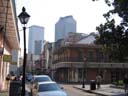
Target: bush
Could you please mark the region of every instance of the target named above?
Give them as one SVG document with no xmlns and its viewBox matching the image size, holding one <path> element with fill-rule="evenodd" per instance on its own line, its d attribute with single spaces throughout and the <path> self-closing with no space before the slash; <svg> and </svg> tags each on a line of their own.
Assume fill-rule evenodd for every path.
<svg viewBox="0 0 128 96">
<path fill-rule="evenodd" d="M 120 80 L 112 82 L 117 85 L 123 85 L 123 83 L 124 85 L 123 80 Z"/>
<path fill-rule="evenodd" d="M 124 85 L 123 80 L 118 80 L 118 84 L 120 85 L 123 85 L 123 83 Z"/>
</svg>

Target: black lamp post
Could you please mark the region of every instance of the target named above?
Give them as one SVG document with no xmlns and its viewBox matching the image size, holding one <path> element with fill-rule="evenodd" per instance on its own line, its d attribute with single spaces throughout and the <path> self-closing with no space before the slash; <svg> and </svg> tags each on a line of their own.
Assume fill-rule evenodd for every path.
<svg viewBox="0 0 128 96">
<path fill-rule="evenodd" d="M 87 58 L 83 57 L 84 62 L 83 71 L 83 77 L 82 88 L 85 88 L 85 71 L 86 63 L 86 59 Z"/>
<path fill-rule="evenodd" d="M 21 96 L 25 96 L 25 74 L 26 60 L 26 33 L 25 35 L 26 28 L 26 24 L 27 24 L 30 17 L 30 16 L 26 11 L 24 7 L 23 6 L 22 11 L 19 15 L 20 16 L 18 16 L 20 21 L 23 26 L 24 38 L 24 51 L 23 64 L 23 72 L 22 85 L 22 92 Z"/>
</svg>

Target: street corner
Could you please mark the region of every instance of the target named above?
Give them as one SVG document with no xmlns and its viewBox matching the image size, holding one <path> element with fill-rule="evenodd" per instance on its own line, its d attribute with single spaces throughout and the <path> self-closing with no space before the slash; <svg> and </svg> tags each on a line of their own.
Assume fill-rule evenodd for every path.
<svg viewBox="0 0 128 96">
<path fill-rule="evenodd" d="M 82 86 L 75 85 L 77 86 L 72 86 L 75 88 L 86 92 L 96 94 L 102 96 L 112 96 L 107 94 L 106 94 L 103 92 L 99 92 L 99 90 L 95 89 L 97 90 L 90 90 L 90 87 L 88 86 L 84 88 L 82 88 Z"/>
</svg>

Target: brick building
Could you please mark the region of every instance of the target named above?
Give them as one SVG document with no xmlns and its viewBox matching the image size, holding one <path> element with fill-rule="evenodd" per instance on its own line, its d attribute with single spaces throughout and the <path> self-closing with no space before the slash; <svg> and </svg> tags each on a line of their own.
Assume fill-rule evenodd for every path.
<svg viewBox="0 0 128 96">
<path fill-rule="evenodd" d="M 99 74 L 102 76 L 104 84 L 105 83 L 112 82 L 116 80 L 119 80 L 123 78 L 123 75 L 121 75 L 125 72 L 127 72 L 128 64 L 126 63 L 115 63 L 109 62 L 110 58 L 109 58 L 108 54 L 103 52 L 102 47 L 101 45 L 96 45 L 93 43 L 95 39 L 94 34 L 90 34 L 78 41 L 70 38 L 70 40 L 68 40 L 62 39 L 56 42 L 55 43 L 53 52 L 52 65 L 52 69 L 53 77 L 56 81 L 61 82 L 69 82 L 67 83 L 74 82 L 82 82 L 83 76 L 86 78 L 86 82 L 88 82 L 91 80 L 95 80 L 97 74 Z M 72 40 L 74 41 L 76 42 L 72 42 Z M 85 69 L 85 73 L 84 71 Z"/>
</svg>

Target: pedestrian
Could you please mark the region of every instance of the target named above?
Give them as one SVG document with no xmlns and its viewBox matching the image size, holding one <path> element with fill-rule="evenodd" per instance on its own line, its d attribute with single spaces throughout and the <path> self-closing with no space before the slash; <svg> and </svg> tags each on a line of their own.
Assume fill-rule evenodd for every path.
<svg viewBox="0 0 128 96">
<path fill-rule="evenodd" d="M 124 83 L 124 89 L 126 94 L 128 94 L 128 75 L 126 74 L 123 81 Z"/>
<path fill-rule="evenodd" d="M 10 88 L 9 84 L 10 86 L 10 77 L 9 73 L 6 77 L 6 88 L 8 92 L 9 90 L 9 86 Z"/>
<path fill-rule="evenodd" d="M 17 77 L 15 75 L 13 78 L 13 81 L 17 81 Z"/>
<path fill-rule="evenodd" d="M 11 77 L 12 82 L 14 79 L 15 81 L 15 77 L 17 76 L 13 75 Z"/>
<path fill-rule="evenodd" d="M 102 77 L 99 75 L 96 76 L 96 82 L 97 88 L 98 90 L 101 86 Z"/>
<path fill-rule="evenodd" d="M 20 73 L 20 81 L 22 81 L 23 77 L 22 73 L 21 75 Z"/>
</svg>

